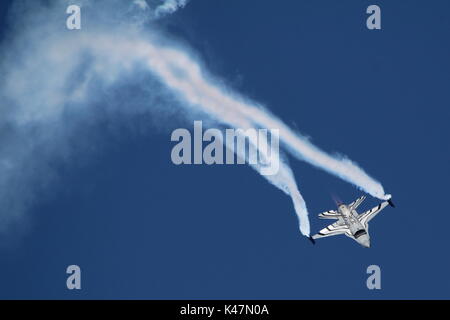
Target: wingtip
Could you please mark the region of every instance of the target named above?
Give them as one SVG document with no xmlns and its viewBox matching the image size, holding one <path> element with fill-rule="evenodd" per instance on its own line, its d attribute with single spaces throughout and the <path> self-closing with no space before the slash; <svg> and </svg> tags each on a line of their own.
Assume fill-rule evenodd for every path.
<svg viewBox="0 0 450 320">
<path fill-rule="evenodd" d="M 315 241 L 310 235 L 308 238 L 311 242 L 314 246 L 315 245 Z"/>
<path fill-rule="evenodd" d="M 395 206 L 393 202 L 392 203 L 392 198 L 388 200 L 387 200 L 390 206 L 395 208 Z"/>
</svg>

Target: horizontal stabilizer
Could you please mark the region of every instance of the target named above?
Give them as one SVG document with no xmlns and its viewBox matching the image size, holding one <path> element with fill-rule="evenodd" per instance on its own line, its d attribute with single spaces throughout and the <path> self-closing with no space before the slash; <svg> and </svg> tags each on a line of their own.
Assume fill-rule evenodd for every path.
<svg viewBox="0 0 450 320">
<path fill-rule="evenodd" d="M 333 210 L 330 210 L 319 214 L 318 217 L 321 219 L 339 219 L 340 215 L 341 217 L 340 213 L 337 212 Z"/>
</svg>

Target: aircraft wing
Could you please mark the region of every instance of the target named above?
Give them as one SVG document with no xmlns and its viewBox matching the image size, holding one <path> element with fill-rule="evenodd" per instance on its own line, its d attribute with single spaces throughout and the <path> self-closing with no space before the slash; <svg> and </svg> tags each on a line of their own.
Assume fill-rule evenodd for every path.
<svg viewBox="0 0 450 320">
<path fill-rule="evenodd" d="M 333 210 L 330 210 L 319 214 L 318 217 L 321 219 L 337 219 L 341 216 L 337 211 Z"/>
<path fill-rule="evenodd" d="M 315 239 L 332 236 L 342 234 L 344 234 L 350 231 L 346 224 L 344 224 L 339 221 L 338 221 L 334 223 L 321 230 L 311 238 Z"/>
<path fill-rule="evenodd" d="M 356 210 L 357 207 L 364 201 L 366 197 L 364 195 L 360 197 L 353 202 L 348 205 L 350 211 L 355 210 Z"/>
<path fill-rule="evenodd" d="M 384 201 L 377 206 L 363 213 L 362 213 L 358 216 L 358 220 L 362 223 L 365 229 L 368 229 L 368 222 L 372 219 L 383 209 L 389 204 L 388 201 Z"/>
</svg>

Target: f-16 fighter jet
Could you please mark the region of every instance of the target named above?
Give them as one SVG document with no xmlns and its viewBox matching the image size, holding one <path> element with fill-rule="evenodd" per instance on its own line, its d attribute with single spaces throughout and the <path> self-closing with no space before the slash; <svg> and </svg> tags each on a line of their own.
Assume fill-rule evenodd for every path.
<svg viewBox="0 0 450 320">
<path fill-rule="evenodd" d="M 323 229 L 309 239 L 315 244 L 315 239 L 343 234 L 353 239 L 364 247 L 369 248 L 370 246 L 370 238 L 368 233 L 369 221 L 373 218 L 383 209 L 389 204 L 394 208 L 394 203 L 390 199 L 381 203 L 377 206 L 363 213 L 359 214 L 357 213 L 356 209 L 364 200 L 366 196 L 362 196 L 347 206 L 342 203 L 338 203 L 338 211 L 332 210 L 319 214 L 319 218 L 324 219 L 337 219 L 337 221 Z"/>
</svg>

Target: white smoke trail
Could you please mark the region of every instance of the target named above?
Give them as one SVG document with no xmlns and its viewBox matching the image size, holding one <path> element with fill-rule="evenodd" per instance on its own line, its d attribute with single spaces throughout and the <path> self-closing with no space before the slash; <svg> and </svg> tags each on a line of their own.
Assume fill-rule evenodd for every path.
<svg viewBox="0 0 450 320">
<path fill-rule="evenodd" d="M 136 59 L 144 61 L 150 71 L 160 78 L 163 83 L 179 96 L 183 102 L 197 107 L 211 115 L 217 120 L 237 128 L 248 128 L 252 123 L 264 128 L 276 128 L 280 130 L 280 138 L 292 154 L 353 184 L 370 194 L 381 199 L 387 199 L 391 196 L 385 194 L 381 184 L 369 176 L 360 168 L 350 161 L 344 158 L 340 159 L 329 155 L 314 146 L 308 141 L 288 128 L 283 122 L 257 105 L 247 102 L 217 85 L 203 74 L 201 67 L 188 55 L 178 48 L 158 46 L 153 40 L 144 41 L 140 40 L 125 40 L 121 42 L 119 54 L 129 59 L 134 54 Z M 290 170 L 284 169 L 281 176 L 269 178 L 271 182 L 278 186 L 282 182 L 273 180 L 283 177 L 290 182 L 283 181 L 282 184 L 291 186 L 291 190 L 287 191 L 288 195 L 299 194 L 298 189 L 295 184 L 291 183 L 291 177 Z M 99 56 L 104 49 L 110 54 L 116 46 L 111 44 L 107 37 L 96 41 Z M 306 206 L 302 205 L 295 207 L 300 208 L 297 212 L 301 222 L 306 221 L 307 211 L 303 210 Z M 303 234 L 308 234 L 306 224 L 301 228 Z"/>
<path fill-rule="evenodd" d="M 187 3 L 189 1 L 185 0 L 166 0 L 156 8 L 155 13 L 156 17 L 160 17 L 160 16 L 174 13 L 177 10 L 184 7 Z"/>
<path fill-rule="evenodd" d="M 150 8 L 148 4 L 145 0 L 134 0 L 133 3 L 134 4 L 140 8 L 138 9 L 144 10 L 148 10 Z"/>
<path fill-rule="evenodd" d="M 16 132 L 13 139 L 9 138 L 0 148 L 0 186 L 4 190 L 0 203 L 2 208 L 6 208 L 10 214 L 22 214 L 33 201 L 33 185 L 53 170 L 43 166 L 53 158 L 57 158 L 56 154 L 67 148 L 67 141 L 74 133 L 67 130 L 64 115 L 68 108 L 77 108 L 79 112 L 92 115 L 96 112 L 92 107 L 93 98 L 89 90 L 94 78 L 110 86 L 120 82 L 122 78 L 130 73 L 137 72 L 136 64 L 145 65 L 145 70 L 157 74 L 148 63 L 148 52 L 138 49 L 153 42 L 144 37 L 133 28 L 129 33 L 123 29 L 121 33 L 101 29 L 89 30 L 78 33 L 58 33 L 48 38 L 42 35 L 51 34 L 52 24 L 43 24 L 16 37 L 21 41 L 40 38 L 42 42 L 32 42 L 36 50 L 16 52 L 14 45 L 7 47 L 11 53 L 10 62 L 2 61 L 5 76 L 0 95 L 14 107 L 9 111 L 4 104 L 1 110 L 5 122 L 0 127 L 13 127 Z M 309 235 L 309 224 L 305 202 L 299 192 L 292 172 L 286 162 L 280 162 L 280 168 L 277 174 L 270 176 L 265 176 L 267 180 L 291 196 L 296 212 L 299 217 L 301 233 Z M 236 128 L 250 128 L 252 121 L 230 109 L 231 114 L 225 118 L 200 104 L 193 104 L 185 99 L 179 99 L 187 109 L 196 107 L 224 123 Z M 167 65 L 167 59 L 157 60 L 166 53 L 155 47 L 154 64 Z M 77 72 L 85 75 L 80 79 L 72 79 Z M 143 112 L 123 107 L 127 113 Z M 147 9 L 143 2 L 134 4 L 145 10 Z M 261 172 L 259 165 L 253 165 L 256 171 Z M 18 188 L 12 188 L 12 180 L 17 184 Z M 90 62 L 83 66 L 85 56 Z M 163 85 L 171 87 L 161 78 Z M 249 141 L 253 146 L 258 144 L 254 141 Z M 37 129 L 39 134 L 29 132 Z M 51 16 L 51 12 L 44 13 Z"/>
<path fill-rule="evenodd" d="M 186 55 L 174 48 L 168 48 L 160 47 L 149 42 L 142 42 L 138 41 L 131 44 L 126 45 L 122 48 L 132 48 L 133 52 L 141 55 L 141 58 L 147 63 L 149 70 L 158 76 L 164 84 L 170 88 L 179 95 L 184 104 L 188 103 L 192 106 L 198 107 L 203 111 L 212 116 L 218 121 L 237 128 L 246 129 L 251 127 L 254 119 L 245 115 L 240 108 L 233 103 L 229 105 L 220 100 L 223 96 L 215 96 L 214 91 L 220 89 L 206 87 L 205 83 L 201 83 L 201 69 L 199 65 L 195 63 Z M 299 191 L 293 174 L 286 162 L 280 160 L 280 168 L 277 174 L 273 175 L 263 175 L 267 180 L 290 196 L 293 202 L 295 211 L 299 219 L 301 233 L 306 236 L 310 236 L 310 226 L 308 217 L 308 213 L 305 202 Z M 267 148 L 257 149 L 263 157 L 268 158 L 265 154 Z M 257 148 L 258 143 L 249 139 L 250 144 Z M 260 172 L 260 167 L 257 165 L 251 165 L 256 171 Z M 106 42 L 101 45 L 102 50 L 109 47 Z M 277 128 L 261 125 L 265 128 Z"/>
<path fill-rule="evenodd" d="M 141 15 L 140 16 L 143 21 L 150 19 L 157 19 L 167 15 L 171 14 L 180 9 L 184 8 L 187 4 L 189 0 L 164 0 L 160 1 L 158 5 L 152 7 L 148 4 L 146 0 L 134 0 L 133 3 L 136 7 L 143 11 L 147 16 Z"/>
<path fill-rule="evenodd" d="M 147 61 L 149 69 L 161 78 L 163 82 L 186 101 L 193 105 L 200 106 L 217 119 L 233 125 L 239 119 L 245 119 L 263 128 L 276 128 L 280 130 L 280 137 L 290 152 L 295 156 L 313 165 L 337 176 L 353 184 L 371 195 L 380 199 L 389 199 L 391 195 L 386 195 L 381 184 L 368 175 L 354 163 L 345 158 L 339 158 L 329 155 L 312 144 L 305 138 L 295 133 L 276 117 L 257 105 L 247 102 L 217 85 L 203 75 L 200 65 L 181 50 L 167 47 L 161 47 L 149 42 L 137 42 L 126 46 L 131 47 Z"/>
<path fill-rule="evenodd" d="M 0 206 L 3 210 L 0 225 L 4 226 L 7 219 L 4 212 L 20 217 L 34 201 L 34 185 L 44 183 L 43 179 L 52 174 L 51 161 L 56 158 L 70 158 L 70 143 L 73 136 L 83 130 L 84 123 L 99 111 L 94 108 L 99 90 L 89 91 L 94 86 L 120 86 L 129 74 L 139 74 L 144 70 L 154 75 L 166 89 L 175 95 L 184 107 L 197 109 L 209 115 L 219 122 L 237 128 L 248 128 L 252 126 L 279 130 L 282 143 L 293 155 L 352 183 L 375 197 L 386 198 L 382 186 L 351 161 L 330 156 L 287 127 L 283 122 L 258 105 L 240 97 L 206 75 L 197 59 L 190 55 L 185 48 L 173 45 L 162 45 L 156 31 L 151 30 L 151 36 L 134 28 L 128 29 L 122 25 L 112 28 L 108 17 L 119 11 L 130 9 L 117 0 L 99 1 L 94 3 L 104 9 L 88 30 L 73 34 L 60 29 L 60 13 L 66 11 L 62 2 L 52 7 L 42 6 L 39 12 L 22 18 L 28 23 L 17 23 L 26 29 L 14 32 L 14 42 L 3 45 L 1 65 L 2 76 L 0 94 L 3 102 L 0 106 L 0 167 Z M 302 234 L 309 235 L 308 215 L 305 203 L 299 191 L 292 172 L 286 162 L 281 162 L 279 174 L 265 177 L 291 197 L 299 220 Z M 137 114 L 149 111 L 124 107 L 119 110 L 113 108 L 107 116 L 119 118 L 115 113 Z M 186 1 L 166 1 L 167 6 L 159 11 L 167 13 L 182 6 Z M 145 97 L 147 106 L 151 107 L 151 99 L 162 90 L 152 87 Z M 147 2 L 139 0 L 135 4 L 145 11 Z M 73 113 L 83 115 L 78 122 L 73 119 Z M 254 166 L 254 170 L 260 171 L 259 166 Z M 138 83 L 142 87 L 148 84 Z"/>
<path fill-rule="evenodd" d="M 255 140 L 253 136 L 249 135 L 248 134 L 249 150 L 256 150 L 259 154 L 260 160 L 257 164 L 247 163 L 271 183 L 290 196 L 294 206 L 295 212 L 299 221 L 299 228 L 301 233 L 306 236 L 310 236 L 310 225 L 308 217 L 308 212 L 305 201 L 300 193 L 293 173 L 286 160 L 282 158 L 280 154 L 276 155 L 280 158 L 279 169 L 275 175 L 267 175 L 262 172 L 262 167 L 259 163 L 264 163 L 269 164 L 268 147 L 267 141 L 263 139 Z M 233 147 L 233 141 L 222 141 L 223 144 L 229 149 L 236 153 L 238 157 L 245 159 L 245 150 Z M 236 116 L 234 125 L 239 124 L 239 128 L 250 128 L 251 122 L 237 114 Z M 226 123 L 229 125 L 233 125 L 232 123 Z M 272 154 L 270 158 L 274 158 Z"/>
</svg>

